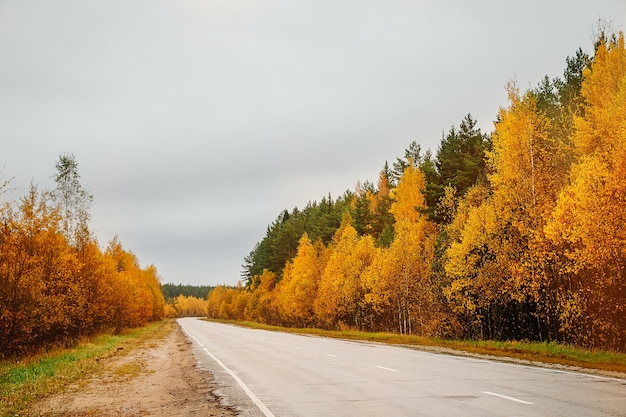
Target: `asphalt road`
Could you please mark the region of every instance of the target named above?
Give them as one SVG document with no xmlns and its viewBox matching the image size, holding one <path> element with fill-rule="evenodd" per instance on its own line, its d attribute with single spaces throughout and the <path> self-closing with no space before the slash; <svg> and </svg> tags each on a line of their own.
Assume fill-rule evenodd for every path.
<svg viewBox="0 0 626 417">
<path fill-rule="evenodd" d="M 542 368 L 430 353 L 405 348 L 256 330 L 186 318 L 178 321 L 192 342 L 199 365 L 210 370 L 221 387 L 218 393 L 226 403 L 238 409 L 242 416 L 533 416 L 626 416 L 626 380 Z"/>
</svg>

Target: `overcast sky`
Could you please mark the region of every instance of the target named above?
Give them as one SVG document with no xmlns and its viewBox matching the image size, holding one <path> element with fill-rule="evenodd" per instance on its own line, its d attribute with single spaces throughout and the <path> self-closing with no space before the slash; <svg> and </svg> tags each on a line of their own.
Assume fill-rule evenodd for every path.
<svg viewBox="0 0 626 417">
<path fill-rule="evenodd" d="M 163 282 L 214 285 L 239 281 L 242 261 L 282 209 L 299 208 L 330 193 L 334 198 L 366 179 L 375 183 L 386 160 L 393 162 L 413 140 L 435 151 L 443 134 L 470 112 L 484 131 L 491 131 L 499 106 L 506 106 L 505 84 L 514 78 L 522 88 L 534 87 L 544 75 L 561 76 L 567 59 L 580 47 L 591 53 L 593 29 L 599 18 L 611 19 L 618 30 L 626 23 L 626 3 L 622 0 L 497 1 L 151 0 L 0 0 L 0 164 L 3 180 L 12 177 L 15 190 L 2 198 L 19 199 L 33 180 L 42 189 L 51 189 L 55 162 L 62 152 L 76 155 L 83 186 L 94 195 L 91 226 L 103 249 L 116 233 L 126 249 L 136 254 L 142 266 L 155 263 Z"/>
</svg>

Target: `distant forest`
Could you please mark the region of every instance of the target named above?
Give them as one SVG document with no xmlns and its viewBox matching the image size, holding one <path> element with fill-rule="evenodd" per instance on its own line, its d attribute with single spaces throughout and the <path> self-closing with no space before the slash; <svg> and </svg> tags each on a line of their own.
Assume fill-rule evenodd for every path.
<svg viewBox="0 0 626 417">
<path fill-rule="evenodd" d="M 295 327 L 348 328 L 416 334 L 428 337 L 552 341 L 626 351 L 626 98 L 626 56 L 623 33 L 599 32 L 591 57 L 579 49 L 567 59 L 562 78 L 544 78 L 533 88 L 522 90 L 513 82 L 507 84 L 508 104 L 496 114 L 493 133 L 481 132 L 470 114 L 443 136 L 436 152 L 423 152 L 416 141 L 392 164 L 385 163 L 376 184 L 365 182 L 335 198 L 328 196 L 303 208 L 282 211 L 244 261 L 244 283 L 237 288 L 217 287 L 209 294 L 207 306 L 210 317 L 243 319 Z"/>
<path fill-rule="evenodd" d="M 206 300 L 209 292 L 215 287 L 202 285 L 198 286 L 168 283 L 161 285 L 161 290 L 165 299 L 167 303 L 171 304 L 175 298 L 181 295 L 187 297 L 193 297 Z"/>
</svg>

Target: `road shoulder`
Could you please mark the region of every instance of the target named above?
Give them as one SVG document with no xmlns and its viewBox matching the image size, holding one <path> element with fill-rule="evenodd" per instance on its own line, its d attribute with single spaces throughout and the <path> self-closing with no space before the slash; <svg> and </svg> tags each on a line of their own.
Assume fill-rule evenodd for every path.
<svg viewBox="0 0 626 417">
<path fill-rule="evenodd" d="M 220 417 L 231 417 L 236 415 L 232 410 L 222 407 L 213 392 L 217 387 L 211 374 L 198 368 L 191 350 L 191 344 L 185 337 L 178 324 L 174 324 L 171 332 L 163 339 L 150 342 L 143 348 L 135 349 L 130 352 L 103 359 L 101 371 L 69 387 L 66 392 L 52 396 L 32 405 L 26 414 L 30 416 L 94 416 L 98 417 L 113 416 L 178 416 L 201 415 Z"/>
</svg>

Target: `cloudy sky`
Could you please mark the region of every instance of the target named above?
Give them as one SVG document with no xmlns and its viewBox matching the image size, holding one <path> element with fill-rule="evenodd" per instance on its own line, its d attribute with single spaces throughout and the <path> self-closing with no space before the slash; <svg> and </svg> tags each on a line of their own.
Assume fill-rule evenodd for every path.
<svg viewBox="0 0 626 417">
<path fill-rule="evenodd" d="M 117 233 L 125 248 L 135 253 L 143 266 L 155 263 L 163 282 L 199 284 L 236 284 L 243 260 L 283 208 L 301 207 L 326 195 L 337 196 L 364 180 L 375 181 L 386 160 L 394 161 L 413 140 L 435 151 L 444 132 L 470 112 L 484 131 L 491 131 L 499 107 L 506 105 L 505 83 L 515 79 L 522 88 L 535 86 L 543 76 L 561 76 L 566 58 L 580 47 L 591 53 L 593 28 L 599 18 L 611 19 L 618 30 L 626 23 L 626 3 L 622 0 L 437 1 L 299 0 L 0 0 L 0 164 L 2 180 L 13 177 L 13 190 L 2 198 L 19 199 L 33 180 L 42 189 L 50 189 L 55 162 L 62 152 L 76 155 L 83 186 L 94 195 L 91 226 L 102 247 Z"/>
</svg>

